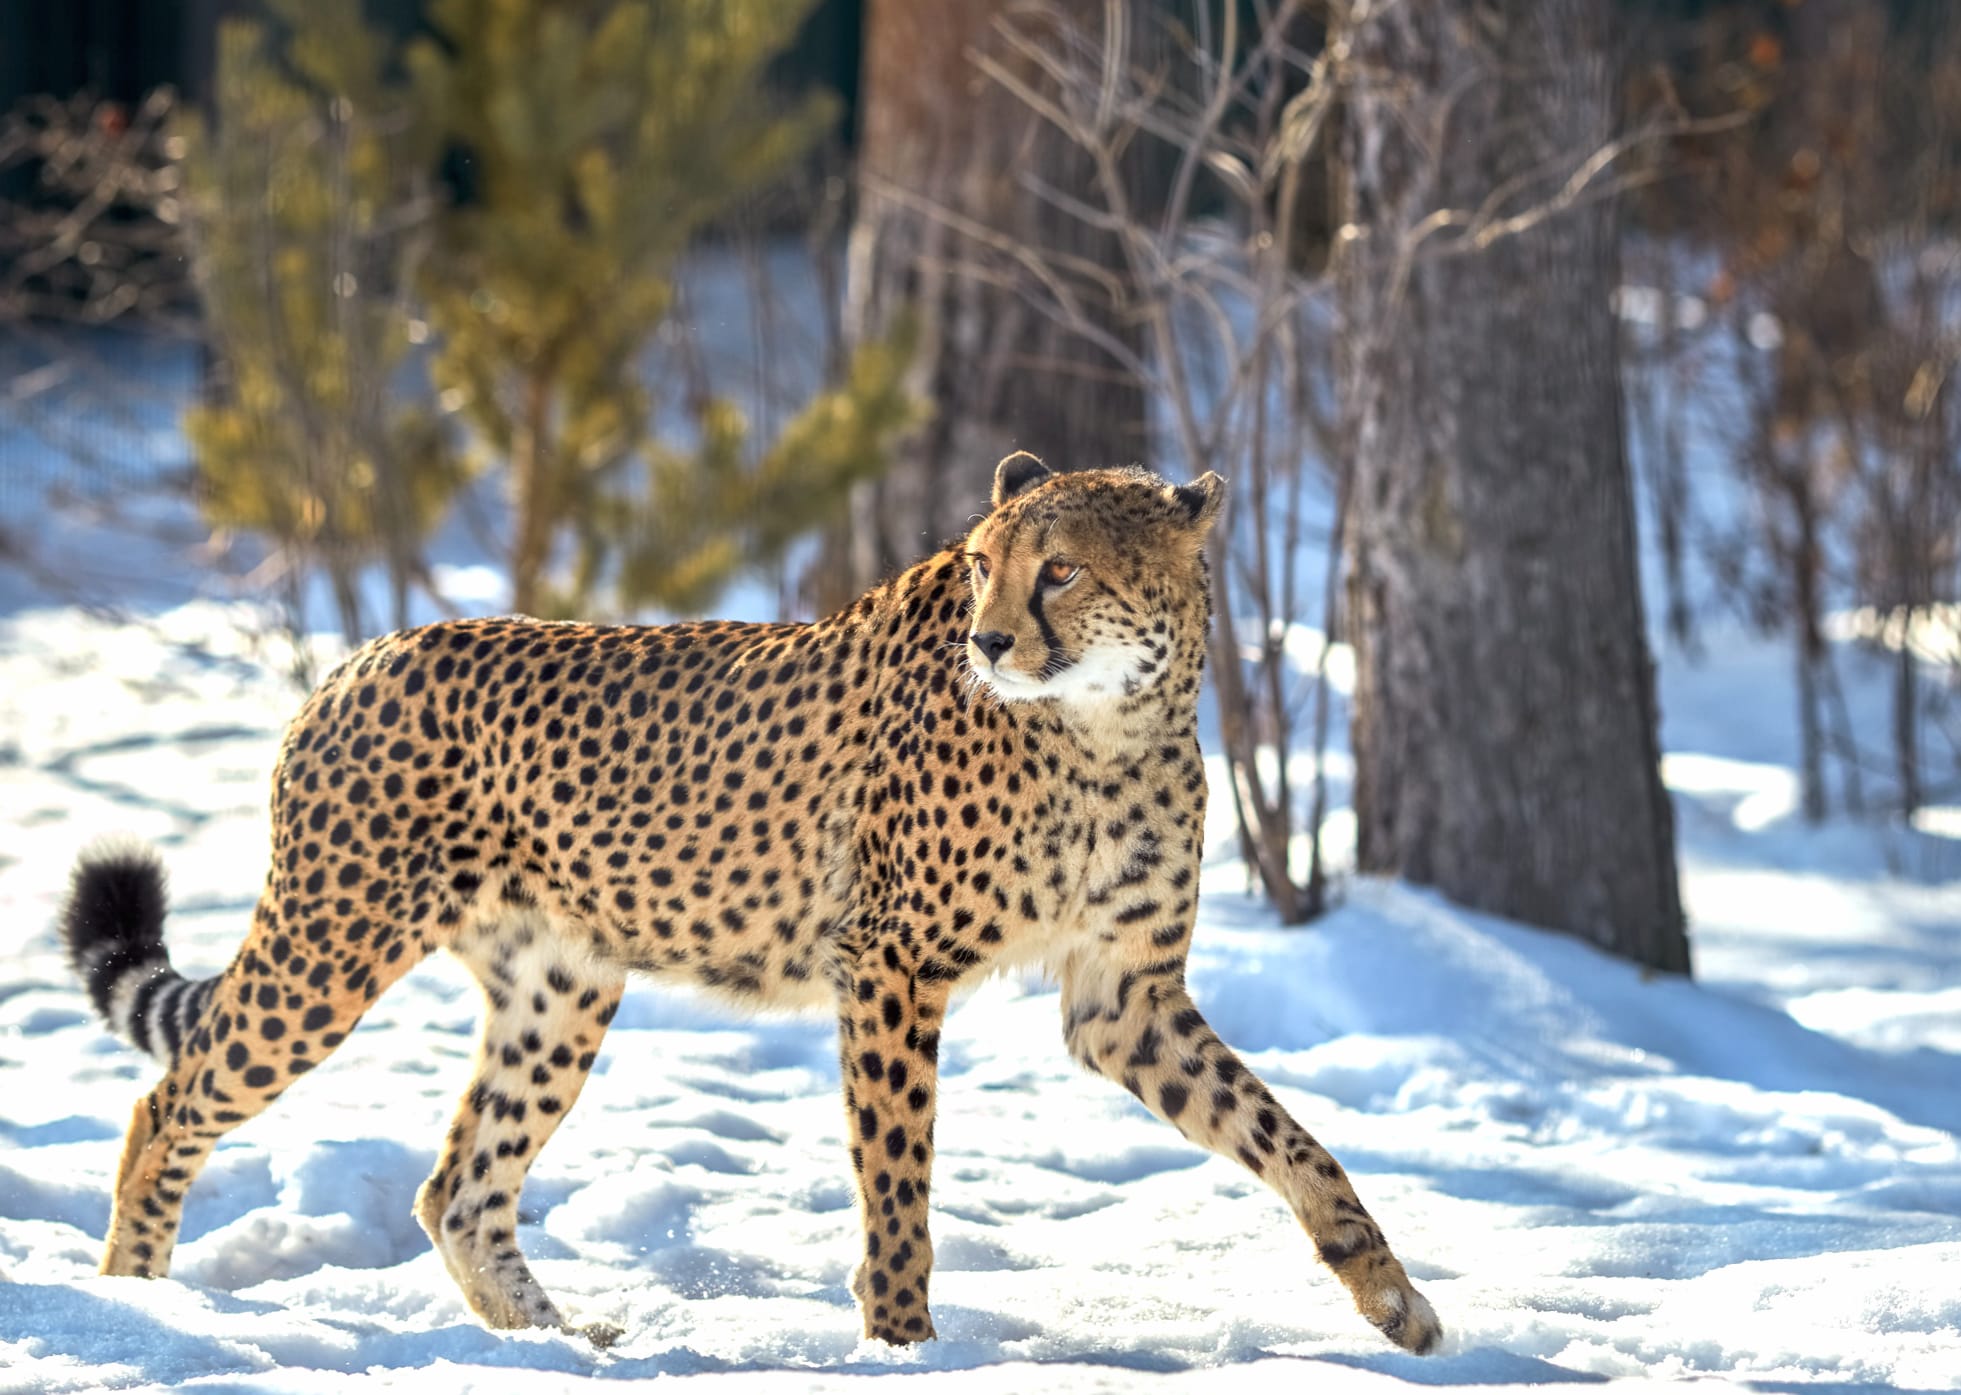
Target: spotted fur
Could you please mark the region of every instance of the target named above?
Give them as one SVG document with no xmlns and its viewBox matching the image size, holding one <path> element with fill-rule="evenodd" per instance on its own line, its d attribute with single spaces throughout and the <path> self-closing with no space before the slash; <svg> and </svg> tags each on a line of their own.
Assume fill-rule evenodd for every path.
<svg viewBox="0 0 1961 1395">
<path fill-rule="evenodd" d="M 1066 1047 L 1202 1146 L 1236 1159 L 1280 1193 L 1367 1319 L 1406 1349 L 1432 1349 L 1441 1330 L 1336 1163 L 1210 1029 L 1184 988 L 1207 795 L 1195 720 L 1209 604 L 1202 545 L 1224 489 L 1215 475 L 1179 488 L 1138 470 L 1053 475 L 1031 456 L 1014 456 L 997 470 L 994 511 L 965 538 L 820 623 L 608 627 L 514 619 L 448 622 L 383 637 L 354 653 L 306 702 L 285 736 L 274 781 L 272 865 L 246 941 L 223 975 L 193 983 L 172 972 L 162 946 L 162 872 L 149 854 L 120 848 L 84 856 L 63 920 L 75 962 L 104 1018 L 167 1065 L 163 1080 L 136 1105 L 115 1188 L 103 1272 L 165 1274 L 185 1194 L 219 1137 L 262 1110 L 335 1048 L 376 998 L 432 949 L 448 949 L 479 978 L 488 1005 L 478 1066 L 415 1212 L 475 1310 L 495 1327 L 565 1325 L 515 1244 L 525 1172 L 580 1091 L 631 970 L 688 980 L 745 1004 L 828 1005 L 838 1014 L 843 1097 L 864 1225 L 863 1258 L 852 1281 L 868 1335 L 903 1344 L 932 1336 L 928 1211 L 940 1027 L 955 984 L 1013 962 L 1042 962 L 1060 978 Z"/>
</svg>

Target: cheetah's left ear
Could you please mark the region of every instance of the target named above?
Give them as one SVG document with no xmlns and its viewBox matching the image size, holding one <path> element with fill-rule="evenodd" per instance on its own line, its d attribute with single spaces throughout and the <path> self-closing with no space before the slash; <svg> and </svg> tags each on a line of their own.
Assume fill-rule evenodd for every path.
<svg viewBox="0 0 1961 1395">
<path fill-rule="evenodd" d="M 1051 476 L 1053 472 L 1037 457 L 1026 451 L 1015 451 L 998 463 L 992 493 L 992 505 L 997 508 L 1012 498 Z"/>
<path fill-rule="evenodd" d="M 1201 529 L 1209 527 L 1219 513 L 1225 498 L 1226 481 L 1215 472 L 1208 471 L 1195 481 L 1181 486 L 1166 486 L 1165 494 L 1168 501 L 1182 508 L 1190 521 Z"/>
</svg>

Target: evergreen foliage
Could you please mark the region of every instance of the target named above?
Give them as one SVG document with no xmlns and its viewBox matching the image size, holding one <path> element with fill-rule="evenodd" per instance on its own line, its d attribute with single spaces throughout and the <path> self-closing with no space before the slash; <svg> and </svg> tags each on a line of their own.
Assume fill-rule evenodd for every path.
<svg viewBox="0 0 1961 1395">
<path fill-rule="evenodd" d="M 224 369 L 207 400 L 187 413 L 186 430 L 197 456 L 203 510 L 214 525 L 263 533 L 283 549 L 294 588 L 308 559 L 326 571 L 349 640 L 371 628 L 357 585 L 359 569 L 381 558 L 388 562 L 399 624 L 420 543 L 465 478 L 447 427 L 431 404 L 396 390 L 417 321 L 405 291 L 430 238 L 415 171 L 427 160 L 428 136 L 380 82 L 383 52 L 361 24 L 355 0 L 327 0 L 314 10 L 314 31 L 294 48 L 291 68 L 276 62 L 266 28 L 254 23 L 227 24 L 221 32 L 214 123 L 184 114 L 175 132 L 184 144 L 186 211 L 206 326 Z"/>
<path fill-rule="evenodd" d="M 423 320 L 433 332 L 429 374 L 443 407 L 468 426 L 470 469 L 504 470 L 511 504 L 509 561 L 514 609 L 547 615 L 589 611 L 609 589 L 626 605 L 694 606 L 834 512 L 852 483 L 883 467 L 886 442 L 917 415 L 901 384 L 906 359 L 886 344 L 869 345 L 772 443 L 756 442 L 734 403 L 694 391 L 686 443 L 655 439 L 660 404 L 649 383 L 650 346 L 675 304 L 678 261 L 716 218 L 787 172 L 835 118 L 831 101 L 816 96 L 778 110 L 765 98 L 764 67 L 795 35 L 811 0 L 434 0 L 426 14 L 432 32 L 397 49 L 362 20 L 358 0 L 278 0 L 289 36 L 279 65 L 258 26 L 225 26 L 216 131 L 190 130 L 206 303 L 234 381 L 221 403 L 197 411 L 191 424 L 213 520 L 363 557 L 391 530 L 421 538 L 466 475 L 437 416 L 401 400 L 394 371 Z M 416 218 L 417 184 L 441 170 L 450 194 Z"/>
<path fill-rule="evenodd" d="M 784 427 L 775 442 L 752 464 L 745 458 L 746 424 L 731 403 L 713 403 L 705 418 L 701 446 L 690 456 L 656 448 L 647 453 L 647 488 L 641 498 L 622 497 L 593 514 L 598 521 L 617 520 L 584 549 L 587 566 L 616 549 L 623 595 L 683 612 L 703 605 L 730 574 L 750 560 L 778 556 L 801 532 L 841 511 L 851 486 L 885 461 L 889 444 L 919 420 L 918 406 L 903 384 L 916 337 L 908 320 L 888 338 L 859 349 L 839 390 L 820 395 Z"/>
</svg>

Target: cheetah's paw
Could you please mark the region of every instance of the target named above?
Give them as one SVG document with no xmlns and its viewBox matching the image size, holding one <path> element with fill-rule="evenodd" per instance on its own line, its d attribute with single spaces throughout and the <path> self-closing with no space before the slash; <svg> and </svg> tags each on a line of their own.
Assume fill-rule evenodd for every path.
<svg viewBox="0 0 1961 1395">
<path fill-rule="evenodd" d="M 1416 1354 L 1430 1354 L 1442 1343 L 1443 1327 L 1431 1304 L 1413 1286 L 1382 1289 L 1373 1303 L 1364 1308 L 1364 1315 L 1392 1341 L 1404 1349 Z"/>
<path fill-rule="evenodd" d="M 625 1331 L 622 1327 L 603 1321 L 596 1321 L 569 1330 L 583 1336 L 598 1350 L 608 1350 L 624 1337 Z"/>
</svg>

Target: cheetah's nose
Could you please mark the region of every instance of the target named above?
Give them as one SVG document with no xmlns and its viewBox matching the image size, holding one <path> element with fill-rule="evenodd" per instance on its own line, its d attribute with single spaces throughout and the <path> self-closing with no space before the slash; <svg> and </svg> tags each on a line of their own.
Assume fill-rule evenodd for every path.
<svg viewBox="0 0 1961 1395">
<path fill-rule="evenodd" d="M 1001 657 L 1012 648 L 1015 642 L 1013 634 L 995 631 L 971 634 L 971 642 L 977 648 L 992 662 L 998 662 Z"/>
</svg>

